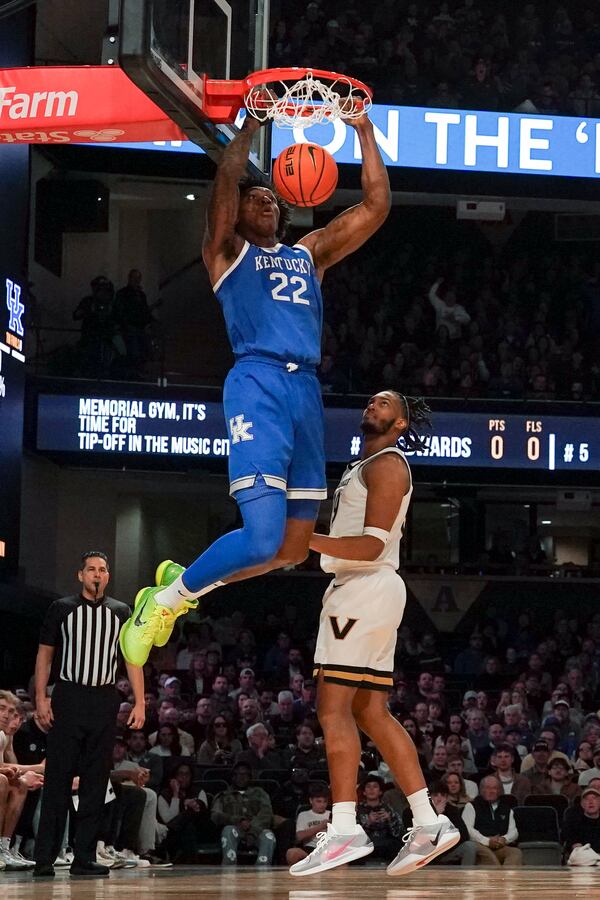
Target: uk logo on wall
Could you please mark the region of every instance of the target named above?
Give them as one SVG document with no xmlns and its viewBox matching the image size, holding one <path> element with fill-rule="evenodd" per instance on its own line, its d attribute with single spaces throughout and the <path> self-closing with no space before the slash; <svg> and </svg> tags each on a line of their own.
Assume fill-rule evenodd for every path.
<svg viewBox="0 0 600 900">
<path fill-rule="evenodd" d="M 23 319 L 26 307 L 22 301 L 22 286 L 6 277 L 6 307 L 8 311 L 8 323 L 5 335 L 6 344 L 0 342 L 0 348 L 22 362 L 26 361 L 23 351 L 24 325 Z"/>
</svg>

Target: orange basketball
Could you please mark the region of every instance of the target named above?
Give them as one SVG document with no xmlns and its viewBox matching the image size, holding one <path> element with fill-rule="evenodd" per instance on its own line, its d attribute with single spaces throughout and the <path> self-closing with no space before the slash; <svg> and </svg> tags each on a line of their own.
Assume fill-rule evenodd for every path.
<svg viewBox="0 0 600 900">
<path fill-rule="evenodd" d="M 334 158 L 323 148 L 313 143 L 296 143 L 283 150 L 275 160 L 273 170 L 273 181 L 277 191 L 283 199 L 294 205 L 302 207 L 311 207 L 319 205 L 329 198 L 336 188 L 338 177 L 338 170 Z"/>
</svg>

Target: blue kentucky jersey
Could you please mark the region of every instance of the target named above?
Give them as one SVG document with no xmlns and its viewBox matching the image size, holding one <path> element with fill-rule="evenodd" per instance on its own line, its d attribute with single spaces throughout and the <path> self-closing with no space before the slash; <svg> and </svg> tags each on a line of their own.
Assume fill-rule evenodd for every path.
<svg viewBox="0 0 600 900">
<path fill-rule="evenodd" d="M 285 361 L 316 365 L 320 360 L 320 348 L 322 321 L 322 298 L 320 286 L 310 252 L 300 244 L 293 247 L 280 244 L 268 249 L 258 247 L 246 241 L 238 257 L 214 286 L 214 292 L 222 307 L 230 342 L 235 355 L 265 355 Z"/>
</svg>

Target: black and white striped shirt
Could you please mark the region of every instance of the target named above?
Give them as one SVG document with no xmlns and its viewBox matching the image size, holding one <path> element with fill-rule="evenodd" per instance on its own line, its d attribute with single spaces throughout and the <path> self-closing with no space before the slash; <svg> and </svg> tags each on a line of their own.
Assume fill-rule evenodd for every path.
<svg viewBox="0 0 600 900">
<path fill-rule="evenodd" d="M 131 610 L 126 604 L 106 596 L 94 603 L 79 595 L 59 599 L 53 602 L 48 609 L 40 634 L 40 644 L 55 646 L 57 653 L 53 670 L 58 680 L 88 686 L 102 686 L 115 684 L 118 661 L 118 636 L 121 627 L 131 615 Z"/>
</svg>

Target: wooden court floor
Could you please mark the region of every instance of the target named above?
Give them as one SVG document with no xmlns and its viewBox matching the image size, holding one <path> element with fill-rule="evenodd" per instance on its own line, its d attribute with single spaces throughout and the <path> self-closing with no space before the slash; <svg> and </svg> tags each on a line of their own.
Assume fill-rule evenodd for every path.
<svg viewBox="0 0 600 900">
<path fill-rule="evenodd" d="M 292 878 L 283 867 L 257 871 L 250 867 L 224 871 L 219 868 L 200 866 L 167 870 L 117 871 L 109 879 L 91 880 L 71 880 L 64 871 L 52 881 L 34 881 L 28 874 L 0 873 L 0 899 L 7 900 L 132 900 L 185 900 L 193 898 L 223 900 L 371 900 L 442 900 L 478 900 L 483 897 L 498 900 L 552 900 L 556 898 L 600 898 L 600 869 L 540 869 L 500 870 L 434 866 L 408 876 L 394 879 L 387 876 L 382 868 L 366 867 L 344 867 L 312 877 Z"/>
</svg>

